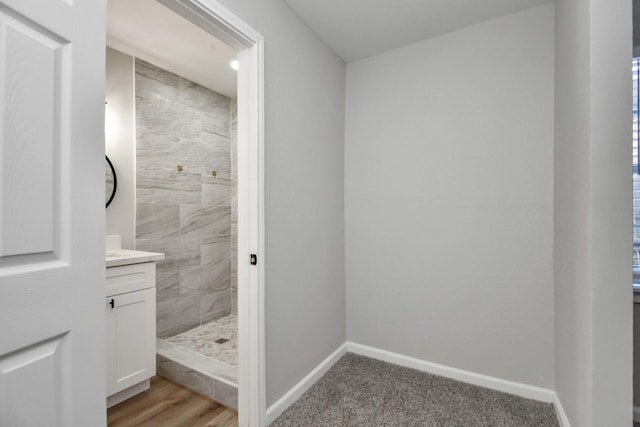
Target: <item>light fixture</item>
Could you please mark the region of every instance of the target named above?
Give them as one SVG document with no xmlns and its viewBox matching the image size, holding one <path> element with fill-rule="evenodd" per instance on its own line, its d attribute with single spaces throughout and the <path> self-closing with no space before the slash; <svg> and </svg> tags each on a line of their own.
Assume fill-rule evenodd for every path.
<svg viewBox="0 0 640 427">
<path fill-rule="evenodd" d="M 230 63 L 230 67 L 235 70 L 237 71 L 239 67 L 239 65 L 238 60 L 232 60 Z"/>
</svg>

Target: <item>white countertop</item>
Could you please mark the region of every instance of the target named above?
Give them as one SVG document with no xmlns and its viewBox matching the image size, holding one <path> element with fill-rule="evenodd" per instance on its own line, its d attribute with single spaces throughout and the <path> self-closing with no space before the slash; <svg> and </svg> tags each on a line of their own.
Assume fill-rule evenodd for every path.
<svg viewBox="0 0 640 427">
<path fill-rule="evenodd" d="M 106 267 L 112 267 L 161 260 L 165 258 L 165 255 L 161 253 L 150 252 L 122 249 L 111 249 L 106 251 L 105 255 L 106 263 Z"/>
</svg>

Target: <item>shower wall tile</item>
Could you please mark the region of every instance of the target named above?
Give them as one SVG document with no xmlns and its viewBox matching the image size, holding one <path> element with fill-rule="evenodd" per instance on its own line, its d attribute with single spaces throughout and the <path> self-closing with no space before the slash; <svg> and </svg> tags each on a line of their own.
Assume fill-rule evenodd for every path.
<svg viewBox="0 0 640 427">
<path fill-rule="evenodd" d="M 232 192 L 232 183 L 230 178 L 225 178 L 221 176 L 217 176 L 210 179 L 203 179 L 201 185 L 201 204 L 205 206 L 228 206 L 230 213 L 232 213 L 230 204 Z"/>
<path fill-rule="evenodd" d="M 180 274 L 181 289 L 191 291 L 199 291 L 200 295 L 205 295 L 212 291 L 218 291 L 230 288 L 230 266 L 228 262 L 217 264 L 203 265 L 181 269 Z"/>
<path fill-rule="evenodd" d="M 201 243 L 206 245 L 207 244 L 222 243 L 229 242 L 230 237 L 228 236 L 230 235 L 222 235 L 220 236 L 212 235 L 210 236 L 203 236 L 201 239 Z"/>
<path fill-rule="evenodd" d="M 201 314 L 200 297 L 193 295 L 185 295 L 181 294 L 176 298 L 157 301 L 156 308 L 157 322 L 156 320 L 157 330 L 157 337 L 162 338 L 167 338 L 193 328 L 200 325 Z"/>
<path fill-rule="evenodd" d="M 234 276 L 232 276 L 232 280 L 235 280 L 235 282 L 232 282 L 231 295 L 231 307 L 230 309 L 232 314 L 236 314 L 237 316 L 238 310 L 238 304 L 237 283 L 237 274 Z"/>
<path fill-rule="evenodd" d="M 183 295 L 187 294 L 200 297 L 209 293 L 213 290 L 215 285 L 211 267 L 198 265 L 193 267 L 182 269 L 180 271 L 181 292 Z"/>
<path fill-rule="evenodd" d="M 233 98 L 231 99 L 230 100 L 230 128 L 232 131 L 235 130 L 237 131 L 238 117 L 238 111 L 237 98 Z"/>
<path fill-rule="evenodd" d="M 180 163 L 185 167 L 188 172 L 202 174 L 211 174 L 211 171 L 215 169 L 217 160 L 215 159 L 216 151 L 211 142 L 204 141 L 200 136 L 196 138 L 189 138 L 181 137 L 179 142 L 180 152 Z"/>
<path fill-rule="evenodd" d="M 204 165 L 205 168 L 203 173 L 210 174 L 211 170 L 214 169 L 220 172 L 229 174 L 231 172 L 230 159 L 230 140 L 229 136 L 222 136 L 212 132 L 203 131 L 201 135 L 201 142 L 207 146 L 210 151 L 210 159 L 207 159 L 211 162 Z M 192 156 L 198 153 L 185 151 L 189 149 L 188 145 L 183 153 L 186 156 Z"/>
<path fill-rule="evenodd" d="M 202 175 L 202 184 L 215 184 L 226 181 L 227 185 L 232 185 L 232 181 L 233 181 L 231 173 L 227 172 L 219 172 L 215 177 L 210 174 Z M 227 199 L 227 205 L 230 205 L 230 199 Z"/>
<path fill-rule="evenodd" d="M 153 94 L 158 93 L 158 86 L 169 86 L 178 87 L 178 76 L 174 74 L 141 59 L 136 58 L 135 65 L 136 78 L 143 78 L 155 82 L 150 88 L 150 93 Z M 138 88 L 141 86 L 137 85 L 135 86 Z"/>
<path fill-rule="evenodd" d="M 146 203 L 139 202 L 136 206 L 136 239 L 142 239 L 157 238 L 176 237 L 180 235 L 180 206 L 172 204 Z"/>
<path fill-rule="evenodd" d="M 167 266 L 176 270 L 180 270 L 194 266 L 197 266 L 201 264 L 201 253 L 199 249 L 200 246 L 199 239 L 181 237 L 179 243 L 180 252 L 176 255 L 173 255 L 168 259 L 171 264 Z"/>
<path fill-rule="evenodd" d="M 174 165 L 173 169 L 147 166 L 138 166 L 136 182 L 137 188 L 136 197 L 139 202 L 148 203 L 165 203 L 169 202 L 178 204 L 183 203 L 200 203 L 201 199 L 201 175 L 184 172 L 178 172 Z"/>
<path fill-rule="evenodd" d="M 227 126 L 225 129 L 224 125 L 226 124 L 224 118 L 206 115 L 203 116 L 202 127 L 203 132 L 217 135 L 222 137 L 229 138 L 230 136 L 230 130 Z"/>
<path fill-rule="evenodd" d="M 180 313 L 180 319 L 181 323 L 180 328 L 182 331 L 194 328 L 201 325 L 201 298 L 196 296 L 188 295 L 184 295 L 181 293 L 179 300 L 178 309 Z"/>
<path fill-rule="evenodd" d="M 180 103 L 182 107 L 188 110 L 199 113 L 212 111 L 210 105 L 212 102 L 212 92 L 205 88 L 182 77 L 178 77 L 178 94 Z"/>
<path fill-rule="evenodd" d="M 188 80 L 178 76 L 178 93 L 180 102 L 185 108 L 196 112 L 203 113 L 215 119 L 218 127 L 228 130 L 230 127 L 229 121 L 230 99 L 225 96 L 212 91 Z"/>
<path fill-rule="evenodd" d="M 180 294 L 180 276 L 178 271 L 169 271 L 165 272 L 156 272 L 156 301 L 162 301 L 178 298 Z"/>
<path fill-rule="evenodd" d="M 225 168 L 220 170 L 223 172 L 230 173 L 231 169 L 230 162 L 230 134 L 223 136 L 217 133 L 208 131 L 205 129 L 203 129 L 202 136 L 203 141 L 211 144 L 214 148 L 216 155 L 221 156 L 217 159 L 222 166 Z M 223 155 L 224 159 L 222 157 Z"/>
<path fill-rule="evenodd" d="M 197 326 L 202 322 L 226 316 L 231 310 L 232 278 L 236 275 L 232 266 L 232 233 L 238 225 L 232 225 L 232 213 L 237 183 L 236 167 L 231 165 L 233 155 L 237 158 L 237 151 L 232 153 L 234 143 L 232 139 L 238 135 L 232 131 L 234 116 L 233 107 L 234 101 L 144 61 L 136 60 L 137 204 L 137 249 L 165 253 L 165 259 L 157 263 L 157 329 L 159 337 L 168 337 Z M 182 172 L 177 172 L 177 165 L 182 165 Z"/>
<path fill-rule="evenodd" d="M 201 323 L 204 324 L 223 317 L 229 314 L 231 309 L 230 304 L 231 300 L 230 299 L 231 289 L 226 289 L 209 295 L 203 296 L 201 300 L 201 306 L 202 318 Z"/>
<path fill-rule="evenodd" d="M 198 108 L 198 104 L 202 106 L 201 112 L 203 113 L 203 130 L 224 136 L 229 137 L 230 125 L 230 112 L 231 101 L 229 98 L 211 91 L 204 90 L 200 87 L 196 88 L 192 86 L 188 88 L 179 87 L 179 95 L 184 105 L 188 108 Z"/>
<path fill-rule="evenodd" d="M 156 306 L 156 334 L 158 338 L 168 338 L 184 331 L 182 328 L 181 314 L 178 310 L 179 295 L 177 298 L 157 301 Z"/>
<path fill-rule="evenodd" d="M 140 130 L 152 130 L 157 132 L 163 127 L 173 127 L 176 116 L 176 110 L 169 105 L 165 105 L 164 101 L 160 99 L 156 99 L 152 100 L 138 97 L 136 97 L 136 116 L 137 136 L 140 132 Z M 167 134 L 170 136 L 178 136 L 172 133 Z"/>
<path fill-rule="evenodd" d="M 155 239 L 140 239 L 136 241 L 137 249 L 147 251 L 165 253 L 165 259 L 156 262 L 156 268 L 157 272 L 177 271 L 182 268 L 201 264 L 200 240 L 183 238 L 177 238 Z"/>
<path fill-rule="evenodd" d="M 238 283 L 237 270 L 237 244 L 238 230 L 237 223 L 238 213 L 237 209 L 238 205 L 238 172 L 237 168 L 238 162 L 237 150 L 238 146 L 237 131 L 238 123 L 237 98 L 232 98 L 231 103 L 230 115 L 231 129 L 230 154 L 231 176 L 232 183 L 231 188 L 231 258 L 230 262 L 231 266 L 231 312 L 237 315 L 237 287 Z"/>
<path fill-rule="evenodd" d="M 157 168 L 165 168 L 169 170 L 175 170 L 179 160 L 179 137 L 150 129 L 145 129 L 138 133 L 136 140 L 136 159 L 138 170 L 138 176 L 141 167 L 146 166 Z"/>
<path fill-rule="evenodd" d="M 225 242 L 220 242 L 209 244 L 201 244 L 201 262 L 203 265 L 207 265 L 214 264 L 212 265 L 231 264 L 231 244 L 230 240 Z"/>
<path fill-rule="evenodd" d="M 190 111 L 185 109 L 180 104 L 177 108 L 176 115 L 173 121 L 171 132 L 175 135 L 181 138 L 194 139 L 200 138 L 202 133 L 203 125 L 203 116 L 199 113 Z"/>
<path fill-rule="evenodd" d="M 182 204 L 180 207 L 180 234 L 184 237 L 221 236 L 230 236 L 231 220 L 230 206 L 207 206 Z"/>
<path fill-rule="evenodd" d="M 135 84 L 136 96 L 145 99 L 154 100 L 169 105 L 173 105 L 177 103 L 178 99 L 178 76 L 137 58 L 135 65 L 136 79 Z"/>
<path fill-rule="evenodd" d="M 136 249 L 139 250 L 153 252 L 160 252 L 165 254 L 165 258 L 181 254 L 182 249 L 181 246 L 180 237 L 176 237 L 174 238 L 139 239 L 136 240 Z M 156 266 L 162 264 L 164 260 L 156 261 Z"/>
</svg>

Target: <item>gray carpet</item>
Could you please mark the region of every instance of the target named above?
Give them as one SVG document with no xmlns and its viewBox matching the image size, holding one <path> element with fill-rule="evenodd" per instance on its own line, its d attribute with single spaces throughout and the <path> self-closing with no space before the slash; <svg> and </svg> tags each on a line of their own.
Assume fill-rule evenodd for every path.
<svg viewBox="0 0 640 427">
<path fill-rule="evenodd" d="M 559 425 L 552 405 L 498 392 L 349 353 L 347 353 L 313 386 L 296 402 L 271 424 L 272 427 L 295 426 L 417 426 L 452 427 L 456 426 L 524 427 L 531 426 L 542 427 Z"/>
</svg>

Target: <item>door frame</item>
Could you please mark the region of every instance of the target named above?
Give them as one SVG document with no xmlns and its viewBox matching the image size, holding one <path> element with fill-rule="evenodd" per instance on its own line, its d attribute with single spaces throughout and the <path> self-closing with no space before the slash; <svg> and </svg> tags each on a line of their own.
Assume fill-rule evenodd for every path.
<svg viewBox="0 0 640 427">
<path fill-rule="evenodd" d="M 238 88 L 238 290 L 238 405 L 240 426 L 263 427 L 266 421 L 265 359 L 265 252 L 264 155 L 265 126 L 264 121 L 264 37 L 257 32 L 216 0 L 156 0 L 238 51 L 239 70 L 237 75 Z M 249 265 L 250 254 L 257 254 L 257 265 Z"/>
</svg>

